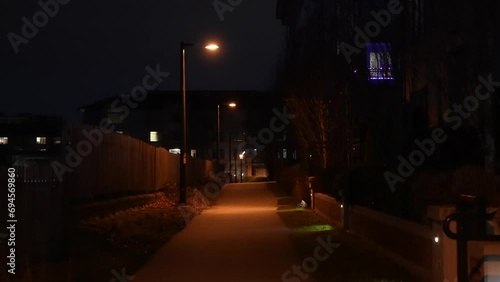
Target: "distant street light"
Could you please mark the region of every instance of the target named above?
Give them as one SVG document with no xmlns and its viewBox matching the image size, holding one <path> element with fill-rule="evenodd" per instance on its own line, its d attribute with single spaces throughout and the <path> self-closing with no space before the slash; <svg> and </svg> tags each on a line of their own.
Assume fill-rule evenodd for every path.
<svg viewBox="0 0 500 282">
<path fill-rule="evenodd" d="M 220 163 L 220 137 L 221 133 L 220 116 L 220 105 L 217 105 L 217 144 L 216 148 L 217 160 L 217 169 L 219 169 Z M 230 103 L 223 104 L 232 108 L 236 107 L 236 103 L 232 102 Z"/>
<path fill-rule="evenodd" d="M 180 84 L 182 95 L 182 142 L 180 160 L 180 173 L 179 190 L 180 194 L 179 203 L 182 204 L 186 204 L 186 174 L 187 152 L 187 127 L 186 104 L 186 48 L 194 46 L 194 44 L 190 43 L 180 42 L 180 57 L 181 73 Z M 211 50 L 215 50 L 219 48 L 216 44 L 210 44 L 205 47 L 206 49 Z"/>
<path fill-rule="evenodd" d="M 243 160 L 245 152 L 245 150 L 243 153 L 239 155 L 240 159 L 240 181 L 242 184 L 243 180 Z"/>
<path fill-rule="evenodd" d="M 205 48 L 209 50 L 215 50 L 219 49 L 219 46 L 215 44 L 209 44 L 211 45 L 207 45 Z"/>
<path fill-rule="evenodd" d="M 233 177 L 231 169 L 232 156 L 231 153 L 232 137 L 231 131 L 229 131 L 229 137 L 228 141 L 229 149 L 229 180 L 230 184 L 232 181 L 232 177 Z"/>
</svg>

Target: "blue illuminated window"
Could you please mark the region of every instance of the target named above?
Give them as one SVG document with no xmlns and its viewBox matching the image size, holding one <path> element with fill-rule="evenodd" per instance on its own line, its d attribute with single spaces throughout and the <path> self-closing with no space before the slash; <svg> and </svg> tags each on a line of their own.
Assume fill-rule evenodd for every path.
<svg viewBox="0 0 500 282">
<path fill-rule="evenodd" d="M 390 44 L 386 43 L 367 43 L 367 56 L 368 78 L 370 80 L 394 80 L 393 68 L 391 56 L 390 51 Z"/>
</svg>

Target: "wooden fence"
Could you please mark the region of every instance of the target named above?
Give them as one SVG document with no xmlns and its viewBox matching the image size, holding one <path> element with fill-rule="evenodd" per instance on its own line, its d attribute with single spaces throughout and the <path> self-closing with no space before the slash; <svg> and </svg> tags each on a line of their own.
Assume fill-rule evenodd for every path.
<svg viewBox="0 0 500 282">
<path fill-rule="evenodd" d="M 157 147 L 125 135 L 112 133 L 102 135 L 102 140 L 97 145 L 93 144 L 90 154 L 83 156 L 73 172 L 68 173 L 64 181 L 71 191 L 73 200 L 82 200 L 97 199 L 101 197 L 112 197 L 155 192 L 159 190 L 178 183 L 179 179 L 179 155 L 170 153 L 166 149 Z M 188 158 L 187 169 L 187 185 L 203 183 L 207 178 L 209 173 L 213 168 L 211 161 Z M 91 143 L 86 132 L 90 132 L 92 127 L 80 125 L 74 125 L 71 132 L 71 149 L 78 153 L 86 152 L 83 148 Z"/>
<path fill-rule="evenodd" d="M 73 162 L 70 166 L 68 162 L 68 151 L 66 147 L 57 161 L 74 170 L 63 175 L 63 182 L 59 180 L 52 166 L 52 161 L 46 160 L 42 162 L 27 163 L 16 167 L 16 186 L 15 195 L 16 217 L 16 257 L 22 260 L 26 257 L 41 258 L 52 254 L 56 255 L 67 250 L 68 230 L 70 224 L 72 207 L 70 205 L 71 201 L 92 202 L 100 199 L 156 192 L 170 185 L 175 186 L 179 180 L 180 155 L 172 154 L 163 148 L 159 148 L 125 135 L 117 134 L 102 134 L 102 141 L 93 145 L 84 132 L 89 132 L 93 128 L 76 124 L 72 129 L 70 147 L 74 153 L 69 160 Z M 187 165 L 187 185 L 204 183 L 214 169 L 210 161 L 189 158 Z M 7 167 L 0 167 L 0 184 L 7 190 Z M 0 205 L 1 211 L 7 211 L 7 193 L 3 193 Z M 0 253 L 6 253 L 7 244 L 0 243 Z M 2 212 L 1 219 L 5 224 L 7 218 L 7 213 Z M 6 241 L 3 229 L 0 233 L 0 241 Z M 5 256 L 0 261 L 5 264 Z"/>
</svg>

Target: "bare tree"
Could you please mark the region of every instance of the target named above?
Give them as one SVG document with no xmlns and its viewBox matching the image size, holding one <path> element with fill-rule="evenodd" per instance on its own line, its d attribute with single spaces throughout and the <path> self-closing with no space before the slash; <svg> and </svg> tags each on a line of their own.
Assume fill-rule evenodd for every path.
<svg viewBox="0 0 500 282">
<path fill-rule="evenodd" d="M 296 81 L 290 86 L 286 103 L 289 110 L 295 117 L 292 121 L 296 132 L 296 137 L 300 146 L 301 150 L 302 159 L 307 160 L 310 158 L 306 155 L 315 155 L 320 162 L 318 168 L 326 169 L 328 162 L 328 154 L 326 144 L 329 138 L 330 126 L 329 105 L 326 90 L 324 84 L 319 75 L 313 75 Z"/>
</svg>

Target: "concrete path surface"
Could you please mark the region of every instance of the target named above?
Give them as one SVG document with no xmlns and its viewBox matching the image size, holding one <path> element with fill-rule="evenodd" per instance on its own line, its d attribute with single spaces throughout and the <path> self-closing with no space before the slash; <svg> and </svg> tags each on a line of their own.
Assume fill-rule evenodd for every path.
<svg viewBox="0 0 500 282">
<path fill-rule="evenodd" d="M 292 246 L 289 236 L 290 232 L 276 213 L 277 199 L 268 187 L 276 184 L 271 182 L 259 183 L 228 184 L 223 188 L 216 205 L 197 216 L 180 232 L 161 248 L 157 252 L 143 267 L 136 272 L 134 282 L 173 282 L 186 281 L 207 282 L 212 281 L 223 282 L 250 281 L 254 282 L 277 281 L 282 281 L 281 275 L 294 264 L 299 264 L 299 259 Z"/>
</svg>

